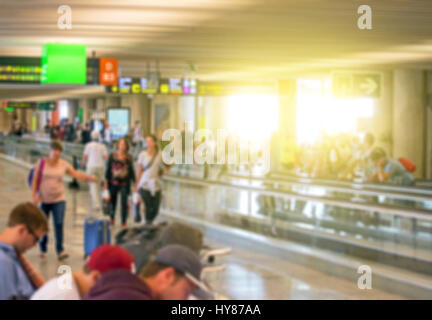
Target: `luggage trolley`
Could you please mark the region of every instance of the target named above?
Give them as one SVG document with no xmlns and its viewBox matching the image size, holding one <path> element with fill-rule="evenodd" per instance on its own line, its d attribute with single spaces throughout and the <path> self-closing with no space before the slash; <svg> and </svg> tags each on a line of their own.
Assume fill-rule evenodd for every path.
<svg viewBox="0 0 432 320">
<path fill-rule="evenodd" d="M 121 246 L 131 253 L 134 257 L 137 265 L 137 270 L 141 270 L 148 261 L 153 253 L 160 248 L 163 243 L 178 243 L 186 246 L 198 253 L 201 262 L 203 266 L 202 273 L 203 280 L 213 295 L 215 299 L 223 299 L 222 296 L 214 291 L 209 284 L 211 279 L 218 276 L 221 271 L 225 270 L 226 266 L 223 262 L 220 262 L 221 258 L 230 254 L 231 248 L 214 248 L 203 243 L 202 232 L 191 226 L 180 223 L 169 224 L 166 222 L 162 222 L 156 225 L 147 225 L 129 228 L 122 230 L 115 235 L 115 243 Z M 184 237 L 183 234 L 196 235 L 191 237 Z"/>
<path fill-rule="evenodd" d="M 226 265 L 223 261 L 219 262 L 222 258 L 228 256 L 231 252 L 231 248 L 216 248 L 204 245 L 200 253 L 200 257 L 203 267 L 202 274 L 202 278 L 204 282 L 211 291 L 214 297 L 214 300 L 225 300 L 229 299 L 216 291 L 212 289 L 211 285 L 208 283 L 215 281 L 219 283 L 218 274 L 226 269 Z"/>
</svg>

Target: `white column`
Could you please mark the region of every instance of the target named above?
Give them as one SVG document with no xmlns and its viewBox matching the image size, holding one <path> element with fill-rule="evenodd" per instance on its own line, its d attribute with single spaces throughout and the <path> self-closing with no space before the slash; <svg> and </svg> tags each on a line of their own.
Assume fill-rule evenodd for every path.
<svg viewBox="0 0 432 320">
<path fill-rule="evenodd" d="M 393 158 L 405 157 L 412 161 L 416 164 L 417 168 L 414 175 L 418 178 L 425 177 L 425 161 L 426 163 L 425 148 L 426 144 L 425 129 L 426 104 L 425 97 L 425 73 L 421 70 L 399 69 L 394 71 L 393 118 Z"/>
</svg>

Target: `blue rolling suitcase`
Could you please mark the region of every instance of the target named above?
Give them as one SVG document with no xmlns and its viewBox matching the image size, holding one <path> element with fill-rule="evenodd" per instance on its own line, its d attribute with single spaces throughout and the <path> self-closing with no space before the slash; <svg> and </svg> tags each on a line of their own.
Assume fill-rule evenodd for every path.
<svg viewBox="0 0 432 320">
<path fill-rule="evenodd" d="M 84 229 L 84 256 L 86 257 L 96 248 L 104 244 L 109 244 L 111 241 L 111 236 L 110 229 L 109 220 L 105 219 L 98 219 L 90 218 L 85 220 Z"/>
</svg>

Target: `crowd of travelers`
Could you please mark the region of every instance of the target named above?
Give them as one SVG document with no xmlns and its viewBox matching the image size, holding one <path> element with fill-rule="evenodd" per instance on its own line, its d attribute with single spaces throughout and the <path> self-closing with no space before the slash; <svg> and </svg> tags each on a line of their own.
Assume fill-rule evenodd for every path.
<svg viewBox="0 0 432 320">
<path fill-rule="evenodd" d="M 161 176 L 169 171 L 169 166 L 162 163 L 162 157 L 157 138 L 153 134 L 146 137 L 147 149 L 140 152 L 136 166 L 139 171 L 135 174 L 135 165 L 133 157 L 129 153 L 129 145 L 126 138 L 122 138 L 117 141 L 115 150 L 110 154 L 104 144 L 99 142 L 99 132 L 96 130 L 91 133 L 92 141 L 86 144 L 81 163 L 83 168 L 86 167 L 86 173 L 76 170 L 66 161 L 61 158 L 63 147 L 59 140 L 53 140 L 50 145 L 49 156 L 41 158 L 36 164 L 32 188 L 33 203 L 41 208 L 48 220 L 52 212 L 57 253 L 59 260 L 64 260 L 69 256 L 65 251 L 63 245 L 64 234 L 63 233 L 66 208 L 66 198 L 63 180 L 64 176 L 68 175 L 78 180 L 88 181 L 89 185 L 91 201 L 91 208 L 88 217 L 101 218 L 104 214 L 110 217 L 110 225 L 114 226 L 118 199 L 120 196 L 121 228 L 126 228 L 129 215 L 129 197 L 132 192 L 136 193 L 145 210 L 145 218 L 142 223 L 152 224 L 158 213 L 161 200 Z M 45 234 L 39 241 L 41 254 L 41 258 L 44 259 L 47 251 L 48 238 Z M 100 190 L 102 185 L 105 191 Z"/>
<path fill-rule="evenodd" d="M 365 181 L 370 182 L 385 183 L 409 186 L 414 184 L 414 179 L 412 173 L 415 169 L 415 165 L 407 159 L 403 158 L 395 159 L 390 157 L 382 147 L 376 146 L 376 140 L 373 134 L 367 133 L 362 136 L 344 133 L 332 136 L 325 136 L 319 141 L 313 144 L 304 144 L 291 150 L 293 154 L 290 162 L 285 164 L 286 168 L 292 170 L 299 174 L 314 178 L 340 180 L 352 180 L 355 178 L 361 178 Z"/>
<path fill-rule="evenodd" d="M 59 124 L 55 125 L 48 119 L 46 124 L 43 129 L 45 134 L 49 135 L 51 140 L 57 140 L 71 143 L 86 144 L 92 141 L 91 134 L 96 128 L 92 128 L 92 123 L 87 121 L 84 125 L 79 122 L 74 123 L 70 123 L 69 119 L 66 118 L 61 120 Z M 111 145 L 112 141 L 112 135 L 109 124 L 106 120 L 102 124 L 102 128 L 98 131 L 99 135 L 98 140 L 99 141 L 107 145 Z"/>
<path fill-rule="evenodd" d="M 48 230 L 48 222 L 44 213 L 34 204 L 30 202 L 24 202 L 13 208 L 9 215 L 6 227 L 0 233 L 0 300 L 155 300 L 182 300 L 189 299 L 191 295 L 201 299 L 208 299 L 212 297 L 208 288 L 201 279 L 203 266 L 197 254 L 186 246 L 171 244 L 164 246 L 152 255 L 147 264 L 137 273 L 134 258 L 128 251 L 117 245 L 105 244 L 92 251 L 80 269 L 72 270 L 47 281 L 25 256 L 26 252 L 37 244 L 46 234 Z"/>
<path fill-rule="evenodd" d="M 22 122 L 18 121 L 19 120 L 15 118 L 12 123 L 10 130 L 8 134 L 9 135 L 21 137 L 26 134 L 27 134 L 31 133 L 26 122 Z"/>
<path fill-rule="evenodd" d="M 63 181 L 65 175 L 89 182 L 91 201 L 91 213 L 97 215 L 107 207 L 111 226 L 115 226 L 115 216 L 118 199 L 120 197 L 121 227 L 126 228 L 129 212 L 129 202 L 131 192 L 143 202 L 146 214 L 143 223 L 151 225 L 157 216 L 161 200 L 161 177 L 171 168 L 162 161 L 161 147 L 155 135 L 149 135 L 144 138 L 139 121 L 126 136 L 116 141 L 112 152 L 107 148 L 112 142 L 109 124 L 105 122 L 102 130 L 91 130 L 91 123 L 72 125 L 66 118 L 58 127 L 48 122 L 44 129 L 52 139 L 49 156 L 40 159 L 35 166 L 32 193 L 33 202 L 21 203 L 11 211 L 6 227 L 0 236 L 0 299 L 64 300 L 127 299 L 153 300 L 160 299 L 188 299 L 190 295 L 206 297 L 208 290 L 201 280 L 202 265 L 197 254 L 182 245 L 169 245 L 159 249 L 145 267 L 137 273 L 133 256 L 121 247 L 108 244 L 100 246 L 91 252 L 82 268 L 53 279 L 46 281 L 23 255 L 28 250 L 39 243 L 40 259 L 46 259 L 48 239 L 47 233 L 49 216 L 52 212 L 55 240 L 55 247 L 59 262 L 69 257 L 63 246 L 66 199 Z M 390 158 L 384 149 L 376 145 L 374 134 L 367 133 L 362 136 L 347 134 L 323 137 L 321 141 L 309 145 L 293 146 L 290 150 L 290 160 L 283 164 L 288 169 L 314 178 L 348 180 L 361 176 L 365 181 L 413 186 L 415 165 L 405 158 Z M 81 165 L 82 169 L 86 168 L 86 173 L 79 171 L 61 158 L 63 146 L 61 141 L 85 144 Z M 130 152 L 131 145 L 142 149 L 137 158 L 132 156 Z M 22 127 L 15 124 L 12 132 L 23 131 Z"/>
<path fill-rule="evenodd" d="M 109 214 L 111 225 L 115 225 L 115 215 L 118 195 L 120 197 L 121 225 L 125 229 L 129 211 L 128 199 L 131 192 L 137 193 L 144 205 L 146 213 L 144 223 L 151 224 L 157 216 L 161 199 L 161 185 L 160 178 L 170 167 L 163 164 L 160 148 L 157 138 L 152 134 L 143 139 L 141 129 L 138 122 L 129 141 L 128 136 L 118 140 L 112 153 L 108 153 L 106 131 L 93 130 L 89 134 L 89 123 L 82 131 L 78 125 L 75 129 L 66 119 L 60 126 L 53 126 L 48 122 L 45 130 L 52 138 L 49 155 L 36 162 L 32 187 L 33 202 L 22 203 L 11 211 L 6 229 L 0 235 L 0 299 L 65 300 L 125 299 L 130 300 L 186 299 L 192 295 L 198 298 L 208 298 L 210 294 L 207 287 L 200 281 L 202 266 L 197 254 L 185 246 L 179 245 L 167 245 L 155 253 L 147 264 L 137 273 L 133 256 L 120 246 L 107 244 L 100 246 L 91 252 L 82 268 L 46 281 L 24 256 L 26 251 L 39 243 L 40 259 L 46 259 L 48 239 L 48 219 L 52 212 L 55 240 L 55 247 L 59 262 L 64 260 L 70 256 L 63 247 L 66 200 L 63 178 L 67 174 L 76 179 L 89 181 L 92 212 L 101 212 L 104 200 L 109 202 Z M 70 142 L 85 142 L 83 157 L 81 163 L 82 168 L 86 168 L 86 174 L 77 170 L 61 157 L 63 149 L 62 140 Z M 146 148 L 139 155 L 136 164 L 129 152 L 130 142 L 138 146 L 145 142 Z M 108 195 L 107 199 L 102 199 L 102 188 Z M 110 127 L 106 122 L 105 129 Z"/>
<path fill-rule="evenodd" d="M 109 152 L 107 146 L 112 143 L 108 125 L 105 121 L 103 130 L 91 130 L 88 122 L 82 130 L 80 123 L 74 126 L 66 120 L 56 127 L 49 122 L 43 129 L 51 138 L 49 155 L 38 160 L 34 167 L 34 176 L 32 182 L 32 202 L 22 203 L 11 211 L 6 229 L 0 235 L 0 299 L 67 300 L 86 299 L 141 299 L 145 300 L 168 299 L 187 299 L 192 294 L 197 297 L 208 295 L 207 289 L 200 281 L 202 266 L 196 253 L 182 245 L 169 245 L 161 248 L 140 272 L 136 273 L 134 260 L 130 253 L 118 246 L 109 244 L 100 246 L 91 252 L 82 268 L 68 274 L 46 281 L 24 256 L 25 251 L 38 244 L 41 260 L 46 259 L 48 240 L 48 222 L 52 213 L 53 221 L 56 253 L 60 262 L 70 257 L 64 247 L 64 225 L 66 210 L 66 198 L 63 177 L 68 175 L 75 179 L 89 182 L 91 201 L 91 213 L 100 218 L 106 202 L 111 226 L 115 226 L 115 215 L 118 197 L 120 197 L 121 225 L 125 229 L 129 213 L 129 195 L 134 192 L 144 204 L 145 216 L 143 224 L 151 225 L 157 216 L 161 199 L 161 176 L 169 171 L 169 166 L 163 165 L 161 150 L 156 136 L 150 135 L 144 138 L 139 122 L 135 126 L 130 139 L 126 136 L 116 141 L 113 151 Z M 86 173 L 79 171 L 66 161 L 61 158 L 63 150 L 62 141 L 85 144 L 81 165 Z M 131 143 L 138 148 L 145 144 L 147 149 L 141 151 L 137 159 L 130 154 Z"/>
</svg>

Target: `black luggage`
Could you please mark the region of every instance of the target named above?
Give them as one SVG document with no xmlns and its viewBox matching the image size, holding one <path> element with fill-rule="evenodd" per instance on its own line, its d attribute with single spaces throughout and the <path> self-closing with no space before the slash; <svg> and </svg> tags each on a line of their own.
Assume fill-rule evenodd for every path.
<svg viewBox="0 0 432 320">
<path fill-rule="evenodd" d="M 147 225 L 125 229 L 119 232 L 116 236 L 116 243 L 130 252 L 135 259 L 138 274 L 149 260 L 150 256 L 163 246 L 171 244 L 180 244 L 188 247 L 199 255 L 200 252 L 203 246 L 203 234 L 199 229 L 182 223 L 175 222 L 171 223 L 164 222 L 156 225 Z"/>
</svg>

